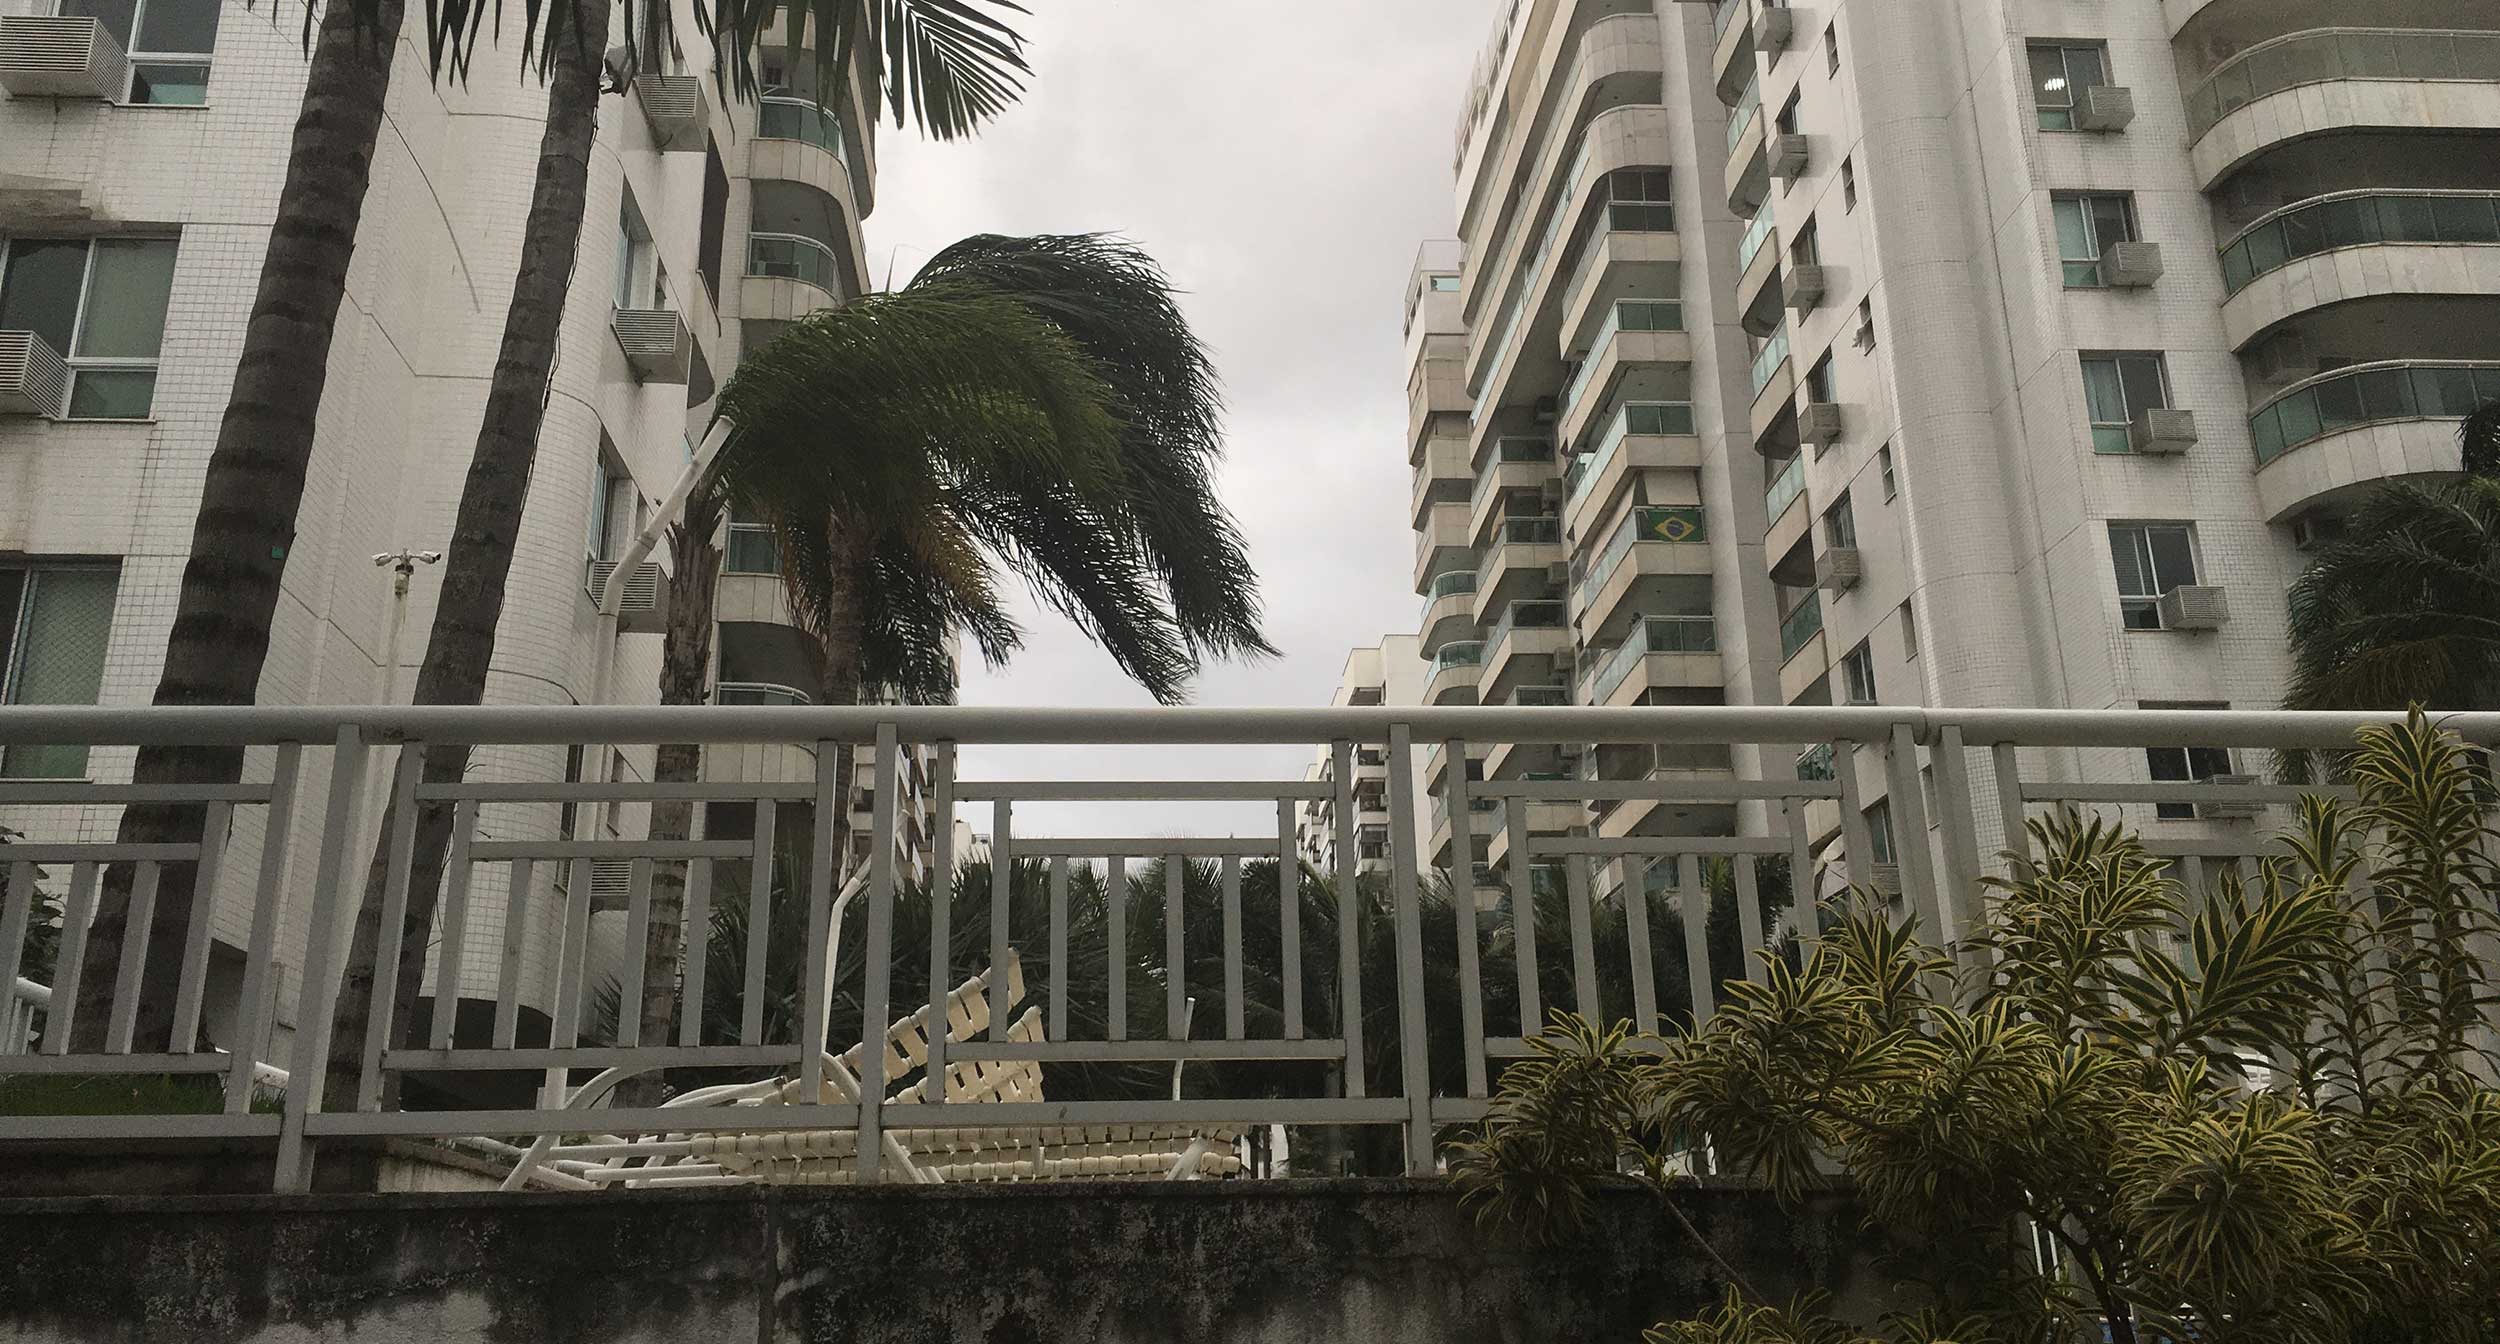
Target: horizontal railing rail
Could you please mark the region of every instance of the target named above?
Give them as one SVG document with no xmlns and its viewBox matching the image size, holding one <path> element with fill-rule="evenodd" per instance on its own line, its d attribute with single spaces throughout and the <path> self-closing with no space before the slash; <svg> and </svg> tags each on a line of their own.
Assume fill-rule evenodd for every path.
<svg viewBox="0 0 2500 1344">
<path fill-rule="evenodd" d="M 1401 1127 L 1412 1171 L 1433 1171 L 1443 1132 L 1482 1117 L 1501 1069 L 1559 1007 L 1664 1031 L 1706 1019 L 1730 982 L 1765 976 L 1763 957 L 1800 957 L 1820 933 L 1817 901 L 1847 883 L 1900 891 L 1923 928 L 1950 938 L 1976 915 L 1981 882 L 2042 807 L 2115 809 L 2193 886 L 2249 871 L 2304 790 L 2253 779 L 2271 750 L 2334 748 L 2388 715 L 2240 712 L 1498 706 L 1114 711 L 952 707 L 0 708 L 0 743 L 88 746 L 95 779 L 0 780 L 0 987 L 0 1141 L 276 1141 L 280 1188 L 305 1189 L 313 1149 L 327 1140 L 438 1136 L 513 1165 L 513 1180 L 586 1189 L 582 1150 L 699 1134 L 791 1132 L 844 1153 L 846 1179 L 925 1179 L 918 1147 L 943 1130 L 1172 1125 L 1215 1136 L 1262 1124 Z M 801 778 L 572 779 L 569 765 L 673 743 L 805 747 Z M 961 770 L 966 748 L 1025 744 L 1169 751 L 1170 778 L 1016 778 Z M 11 1114 L 10 1088 L 130 1074 L 168 1078 L 185 1104 L 107 1115 Z M 609 1093 L 616 1080 L 678 1069 L 672 1080 L 750 1079 L 790 1104 L 694 1112 Z M 239 782 L 129 782 L 131 745 L 246 747 Z M 1208 776 L 1209 745 L 1316 747 L 1325 777 Z M 904 775 L 926 759 L 931 887 L 909 882 L 898 854 Z M 1415 769 L 1419 751 L 1457 762 L 1532 745 L 1553 755 L 1501 780 Z M 2149 748 L 2237 751 L 2248 774 L 2165 781 Z M 1230 829 L 1136 821 L 1138 805 L 1223 807 Z M 1381 764 L 1387 816 L 1357 806 L 1357 754 Z M 462 777 L 427 780 L 425 747 L 475 747 Z M 958 821 L 987 821 L 986 867 L 958 867 Z M 2470 741 L 2500 745 L 2500 714 L 2447 718 Z M 1007 1063 L 1029 1068 L 1030 1088 L 964 1092 Z M 865 844 L 842 853 L 853 801 L 869 805 Z M 680 958 L 645 966 L 653 933 L 675 930 Z M 413 1008 L 395 989 L 394 967 L 422 977 Z M 844 777 L 847 743 L 870 784 Z M 1474 856 L 1496 858 L 1479 896 Z M 1424 853 L 1424 818 L 1447 838 Z"/>
</svg>

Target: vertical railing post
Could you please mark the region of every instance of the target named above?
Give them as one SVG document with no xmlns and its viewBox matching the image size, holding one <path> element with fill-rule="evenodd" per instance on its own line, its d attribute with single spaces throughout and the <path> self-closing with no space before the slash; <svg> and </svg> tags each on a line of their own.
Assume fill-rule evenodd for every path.
<svg viewBox="0 0 2500 1344">
<path fill-rule="evenodd" d="M 1449 771 L 1447 788 L 1452 824 L 1455 948 L 1459 984 L 1466 1093 L 1471 1099 L 1488 1096 L 1488 1067 L 1485 1053 L 1474 874 L 1473 801 L 1467 788 L 1467 743 L 1455 737 L 1444 742 L 1444 756 Z"/>
<path fill-rule="evenodd" d="M 363 1043 L 356 1109 L 365 1112 L 379 1112 L 383 1093 L 382 1057 L 394 1030 L 398 970 L 417 828 L 418 791 L 425 748 L 412 740 L 400 745 L 391 793 L 392 832 L 388 842 L 384 902 L 378 931 L 375 974 L 370 994 L 366 1038 Z"/>
<path fill-rule="evenodd" d="M 1391 727 L 1388 747 L 1394 911 L 1393 922 L 1398 978 L 1402 1079 L 1408 1110 L 1406 1144 L 1409 1175 L 1430 1175 L 1436 1167 L 1431 1116 L 1431 1095 L 1423 981 L 1418 863 L 1421 857 L 1416 851 L 1411 729 L 1401 722 Z"/>
<path fill-rule="evenodd" d="M 849 823 L 846 813 L 850 780 L 843 777 L 841 744 L 831 740 L 817 741 L 813 836 L 805 893 L 806 944 L 803 948 L 799 1032 L 801 1097 L 804 1104 L 820 1104 L 825 1081 L 832 971 L 830 964 L 830 922 L 836 856 Z M 873 1161 L 873 1147 L 861 1155 L 863 1163 Z"/>
<path fill-rule="evenodd" d="M 2029 863 L 2029 837 L 2026 808 L 2022 793 L 2018 749 L 2012 743 L 1998 742 L 1993 746 L 1992 759 L 2005 852 L 2010 856 L 2009 869 L 2016 869 Z"/>
<path fill-rule="evenodd" d="M 356 908 L 347 879 L 349 849 L 359 835 L 358 801 L 361 797 L 368 749 L 359 726 L 341 724 L 334 738 L 330 784 L 310 903 L 310 924 L 298 998 L 289 1085 L 283 1109 L 274 1185 L 279 1193 L 309 1192 L 313 1174 L 313 1156 L 306 1134 L 308 1116 L 320 1109 L 327 1065 L 327 1045 L 342 969 L 338 959 L 342 907 L 351 913 Z"/>
<path fill-rule="evenodd" d="M 953 831 L 955 780 L 955 745 L 951 741 L 934 744 L 932 769 L 933 822 L 930 915 L 929 997 L 924 1032 L 926 1050 L 924 1102 L 943 1105 L 946 1091 L 948 1034 L 950 1029 L 948 1003 L 953 987 L 951 910 L 955 889 L 955 856 Z M 1060 969 L 1054 955 L 1054 974 Z"/>
<path fill-rule="evenodd" d="M 1926 937 L 1942 947 L 1952 934 L 1946 929 L 1928 832 L 1923 784 L 1921 780 L 1916 739 L 1909 723 L 1894 723 L 1884 746 L 1894 835 L 1895 861 L 1901 866 L 1905 888 L 1911 889 L 1913 908 Z"/>
<path fill-rule="evenodd" d="M 881 1159 L 885 1156 L 881 1109 L 886 1090 L 887 1028 L 890 1019 L 892 931 L 896 875 L 894 854 L 898 751 L 896 726 L 889 722 L 877 726 L 874 784 L 875 795 L 862 1005 L 862 1038 L 857 1159 L 860 1180 L 871 1184 L 881 1179 Z M 1010 855 L 993 854 L 993 862 L 1013 862 Z M 942 1078 L 926 1090 L 943 1091 Z M 945 1031 L 944 1022 L 930 1024 L 933 1031 Z M 1004 967 L 997 967 L 992 975 L 1003 979 Z"/>
<path fill-rule="evenodd" d="M 273 764 L 271 792 L 264 823 L 258 881 L 246 951 L 245 972 L 238 1002 L 231 1062 L 225 1086 L 225 1112 L 236 1115 L 248 1113 L 253 1083 L 253 1067 L 266 1045 L 279 991 L 272 978 L 278 924 L 284 913 L 284 881 L 300 771 L 301 743 L 280 743 Z"/>
<path fill-rule="evenodd" d="M 1338 911 L 1338 1024 L 1344 1047 L 1343 1096 L 1360 1099 L 1366 1095 L 1366 1070 L 1362 1024 L 1362 974 L 1359 925 L 1362 913 L 1359 877 L 1359 861 L 1353 780 L 1354 748 L 1350 740 L 1331 743 L 1334 795 L 1332 812 L 1335 830 L 1334 873 Z M 1280 889 L 1298 899 L 1298 872 L 1290 878 L 1280 874 Z M 1401 837 L 1391 836 L 1393 850 Z"/>
<path fill-rule="evenodd" d="M 1941 915 L 1950 927 L 1940 932 L 1940 937 L 1949 940 L 1961 937 L 1975 922 L 1980 907 L 1979 888 L 1981 869 L 1977 838 L 1975 805 L 1970 786 L 1967 749 L 1960 726 L 1948 724 L 1941 728 L 1937 740 L 1930 748 L 1937 785 L 1937 805 L 1944 844 L 1945 869 L 1939 893 Z"/>
</svg>

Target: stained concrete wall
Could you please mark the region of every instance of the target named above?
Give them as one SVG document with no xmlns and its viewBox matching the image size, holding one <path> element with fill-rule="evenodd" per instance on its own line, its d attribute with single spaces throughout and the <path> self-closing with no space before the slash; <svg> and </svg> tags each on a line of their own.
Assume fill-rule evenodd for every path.
<svg viewBox="0 0 2500 1344">
<path fill-rule="evenodd" d="M 1653 1205 L 1630 1191 L 1601 1196 L 1601 1236 L 1542 1252 L 1482 1234 L 1445 1183 L 1336 1182 L 836 1191 L 672 1191 L 583 1196 L 413 1195 L 0 1201 L 0 1341 L 498 1341 L 756 1341 L 760 1344 L 1076 1344 L 1420 1344 L 1636 1341 L 1647 1324 L 1715 1301 L 1717 1276 Z M 1820 1285 L 1862 1311 L 1880 1305 L 1853 1209 L 1837 1199 L 1783 1211 L 1757 1191 L 1705 1187 L 1684 1193 L 1681 1205 L 1719 1252 L 1769 1295 Z"/>
</svg>

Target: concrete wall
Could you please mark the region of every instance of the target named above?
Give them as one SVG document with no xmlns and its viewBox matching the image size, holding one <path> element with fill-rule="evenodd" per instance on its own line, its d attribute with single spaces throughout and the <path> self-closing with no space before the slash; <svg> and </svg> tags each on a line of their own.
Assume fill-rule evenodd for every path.
<svg viewBox="0 0 2500 1344">
<path fill-rule="evenodd" d="M 0 1341 L 496 1340 L 522 1344 L 630 1340 L 1070 1343 L 1299 1344 L 1303 1341 L 1631 1341 L 1656 1320 L 1707 1305 L 1721 1292 L 1705 1264 L 1641 1195 L 1612 1191 L 1602 1199 L 1603 1235 L 1545 1252 L 1481 1234 L 1447 1183 L 1336 1182 L 939 1189 L 639 1192 L 601 1197 L 474 1195 L 61 1200 L 0 1203 L 11 1252 L 0 1266 Z M 1836 1199 L 1785 1212 L 1758 1191 L 1716 1188 L 1687 1192 L 1682 1205 L 1718 1250 L 1768 1294 L 1822 1285 L 1858 1309 L 1878 1306 L 1853 1210 Z"/>
</svg>

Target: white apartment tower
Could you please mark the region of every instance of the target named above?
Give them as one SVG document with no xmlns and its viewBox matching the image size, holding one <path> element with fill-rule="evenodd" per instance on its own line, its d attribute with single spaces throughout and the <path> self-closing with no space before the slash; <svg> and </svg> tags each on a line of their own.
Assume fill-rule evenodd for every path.
<svg viewBox="0 0 2500 1344">
<path fill-rule="evenodd" d="M 307 64 L 296 21 L 232 0 L 0 0 L 0 383 L 0 703 L 145 704 L 157 678 L 208 456 L 218 429 L 281 185 Z M 854 98 L 834 116 L 815 107 L 812 54 L 782 43 L 762 54 L 763 100 L 725 106 L 713 80 L 675 62 L 602 99 L 580 250 L 487 698 L 504 706 L 651 702 L 659 663 L 658 567 L 632 578 L 621 628 L 603 628 L 591 596 L 685 465 L 718 384 L 746 348 L 795 318 L 859 294 L 866 282 L 859 223 L 874 205 L 874 121 Z M 444 549 L 486 392 L 517 260 L 547 99 L 507 35 L 464 84 L 433 81 L 414 37 L 402 43 L 329 370 L 316 447 L 259 700 L 271 705 L 405 700 L 432 615 L 432 571 L 419 567 L 401 600 L 376 553 Z M 804 702 L 812 663 L 784 603 L 767 534 L 731 523 L 720 585 L 715 684 L 722 703 Z M 524 1002 L 547 1009 L 562 932 L 555 882 L 591 882 L 600 908 L 624 894 L 622 866 L 546 865 L 526 903 Z M 639 834 L 641 805 L 487 806 L 482 827 L 507 836 Z M 648 748 L 586 753 L 486 753 L 472 769 L 481 778 L 646 778 Z M 261 826 L 254 811 L 238 825 L 215 908 L 220 967 L 243 936 Z M 10 752 L 0 776 L 128 777 L 128 752 Z M 316 837 L 299 831 L 287 868 L 291 901 L 280 1011 L 291 1014 Z M 0 822 L 27 834 L 109 835 L 112 809 L 0 808 Z M 802 752 L 712 752 L 714 779 L 813 778 Z M 917 796 L 899 811 L 916 871 L 930 821 Z M 514 893 L 475 893 L 488 947 Z M 496 966 L 468 965 L 460 992 L 493 999 Z"/>
<path fill-rule="evenodd" d="M 1407 292 L 1416 572 L 1431 703 L 1862 703 L 2083 708 L 2276 705 L 2286 673 L 2284 593 L 2309 547 L 2377 482 L 2457 470 L 2456 420 L 2500 387 L 2500 8 L 2481 0 L 1719 0 L 1511 0 L 1470 88 L 1456 169 L 1461 239 L 1425 248 Z M 2259 768 L 2227 750 L 2076 753 L 2041 768 L 2117 780 L 2200 778 Z M 1742 819 L 1626 806 L 1581 819 L 1559 808 L 1536 827 L 1687 833 Z M 1556 761 L 1515 752 L 1474 766 L 1489 776 L 1726 768 L 1727 760 Z M 1879 854 L 1893 842 L 1881 761 L 1832 762 L 1827 748 L 1798 758 L 1799 771 L 1856 770 Z"/>
</svg>

